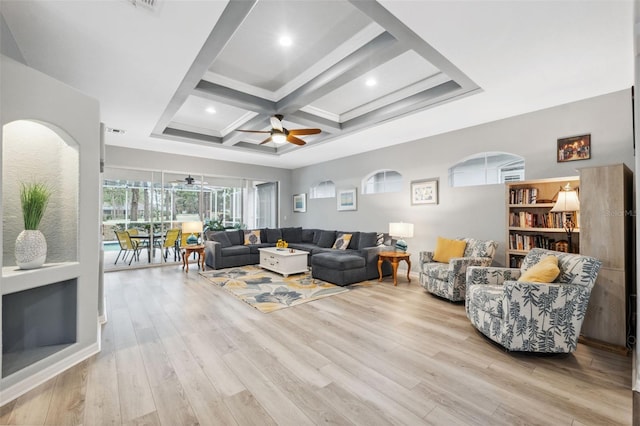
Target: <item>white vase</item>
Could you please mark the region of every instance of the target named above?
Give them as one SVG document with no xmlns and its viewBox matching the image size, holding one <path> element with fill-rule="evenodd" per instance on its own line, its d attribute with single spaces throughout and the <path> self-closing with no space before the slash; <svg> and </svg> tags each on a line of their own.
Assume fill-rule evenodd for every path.
<svg viewBox="0 0 640 426">
<path fill-rule="evenodd" d="M 15 250 L 16 264 L 22 269 L 33 269 L 40 268 L 45 262 L 47 251 L 46 239 L 40 230 L 23 230 L 16 239 Z"/>
</svg>

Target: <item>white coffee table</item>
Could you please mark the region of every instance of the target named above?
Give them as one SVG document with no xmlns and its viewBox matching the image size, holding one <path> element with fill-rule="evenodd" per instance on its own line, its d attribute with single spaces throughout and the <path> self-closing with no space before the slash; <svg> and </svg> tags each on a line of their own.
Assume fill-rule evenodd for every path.
<svg viewBox="0 0 640 426">
<path fill-rule="evenodd" d="M 288 249 L 278 249 L 274 247 L 259 249 L 260 255 L 260 267 L 279 273 L 286 277 L 291 274 L 301 273 L 309 271 L 307 265 L 309 252 L 301 250 L 293 250 L 293 253 Z"/>
</svg>

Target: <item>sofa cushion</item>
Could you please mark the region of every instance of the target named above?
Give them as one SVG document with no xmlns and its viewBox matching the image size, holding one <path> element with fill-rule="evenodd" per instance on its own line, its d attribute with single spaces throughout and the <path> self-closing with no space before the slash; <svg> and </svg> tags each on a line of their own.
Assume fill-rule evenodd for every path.
<svg viewBox="0 0 640 426">
<path fill-rule="evenodd" d="M 282 239 L 289 243 L 298 243 L 302 242 L 302 227 L 291 227 L 289 228 L 282 228 Z"/>
<path fill-rule="evenodd" d="M 278 239 L 282 239 L 282 234 L 281 229 L 277 228 L 278 229 L 268 229 L 270 228 L 266 229 L 266 236 L 267 234 L 266 242 L 269 243 L 277 243 Z"/>
<path fill-rule="evenodd" d="M 438 237 L 436 247 L 434 251 L 433 259 L 438 262 L 447 263 L 449 262 L 451 258 L 458 258 L 463 256 L 466 245 L 466 242 L 463 240 L 452 240 Z"/>
<path fill-rule="evenodd" d="M 359 235 L 359 239 L 357 247 L 359 249 L 363 249 L 369 247 L 375 247 L 377 244 L 377 233 L 375 232 L 360 232 Z"/>
<path fill-rule="evenodd" d="M 314 238 L 315 230 L 311 229 L 303 229 L 301 235 L 301 242 L 304 243 L 312 243 L 314 242 Z"/>
<path fill-rule="evenodd" d="M 335 241 L 336 237 L 336 231 L 332 231 L 323 230 L 321 233 L 317 243 L 318 246 L 324 248 L 331 248 L 333 245 Z"/>
<path fill-rule="evenodd" d="M 261 231 L 259 230 L 248 230 L 244 232 L 244 245 L 256 244 L 260 244 L 261 242 Z"/>
<path fill-rule="evenodd" d="M 251 254 L 259 254 L 259 249 L 262 248 L 273 247 L 273 244 L 269 243 L 261 243 L 257 244 L 253 244 L 248 246 Z"/>
<path fill-rule="evenodd" d="M 329 252 L 325 253 L 320 253 L 312 257 L 312 267 L 321 267 L 338 270 L 344 270 L 360 268 L 364 268 L 366 263 L 364 257 L 356 255 L 339 252 Z"/>
<path fill-rule="evenodd" d="M 342 250 L 346 250 L 349 245 L 351 240 L 353 236 L 353 234 L 347 233 L 338 233 L 335 241 L 332 247 L 332 248 Z"/>
<path fill-rule="evenodd" d="M 221 253 L 223 257 L 228 256 L 233 256 L 246 255 L 250 254 L 250 248 L 249 246 L 239 245 L 234 245 L 229 247 L 223 248 L 221 249 Z"/>
<path fill-rule="evenodd" d="M 232 245 L 243 245 L 244 243 L 244 234 L 243 230 L 227 230 L 229 231 L 225 231 L 228 235 L 230 241 Z"/>
<path fill-rule="evenodd" d="M 216 242 L 220 243 L 222 248 L 230 247 L 232 245 L 228 235 L 225 231 L 217 231 L 210 235 L 212 241 L 216 241 Z"/>
</svg>

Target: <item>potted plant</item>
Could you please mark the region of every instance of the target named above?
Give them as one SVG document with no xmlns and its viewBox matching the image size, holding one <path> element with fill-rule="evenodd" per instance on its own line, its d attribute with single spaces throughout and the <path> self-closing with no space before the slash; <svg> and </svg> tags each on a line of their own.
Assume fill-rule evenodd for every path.
<svg viewBox="0 0 640 426">
<path fill-rule="evenodd" d="M 51 191 L 47 185 L 40 183 L 22 183 L 20 190 L 20 198 L 25 229 L 17 237 L 15 248 L 16 263 L 22 269 L 33 269 L 41 267 L 45 262 L 47 250 L 46 240 L 42 232 L 38 229 L 43 216 L 51 196 Z"/>
</svg>

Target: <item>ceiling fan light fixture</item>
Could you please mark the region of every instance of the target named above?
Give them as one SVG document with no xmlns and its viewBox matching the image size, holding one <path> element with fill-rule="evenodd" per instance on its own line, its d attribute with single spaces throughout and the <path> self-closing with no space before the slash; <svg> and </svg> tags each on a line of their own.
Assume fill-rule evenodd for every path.
<svg viewBox="0 0 640 426">
<path fill-rule="evenodd" d="M 292 45 L 293 43 L 293 42 L 292 38 L 287 35 L 284 35 L 279 38 L 279 44 L 284 47 L 288 47 Z"/>
<path fill-rule="evenodd" d="M 286 135 L 282 132 L 276 131 L 274 131 L 271 137 L 274 143 L 278 144 L 282 144 L 286 143 L 286 139 L 287 139 Z"/>
</svg>

